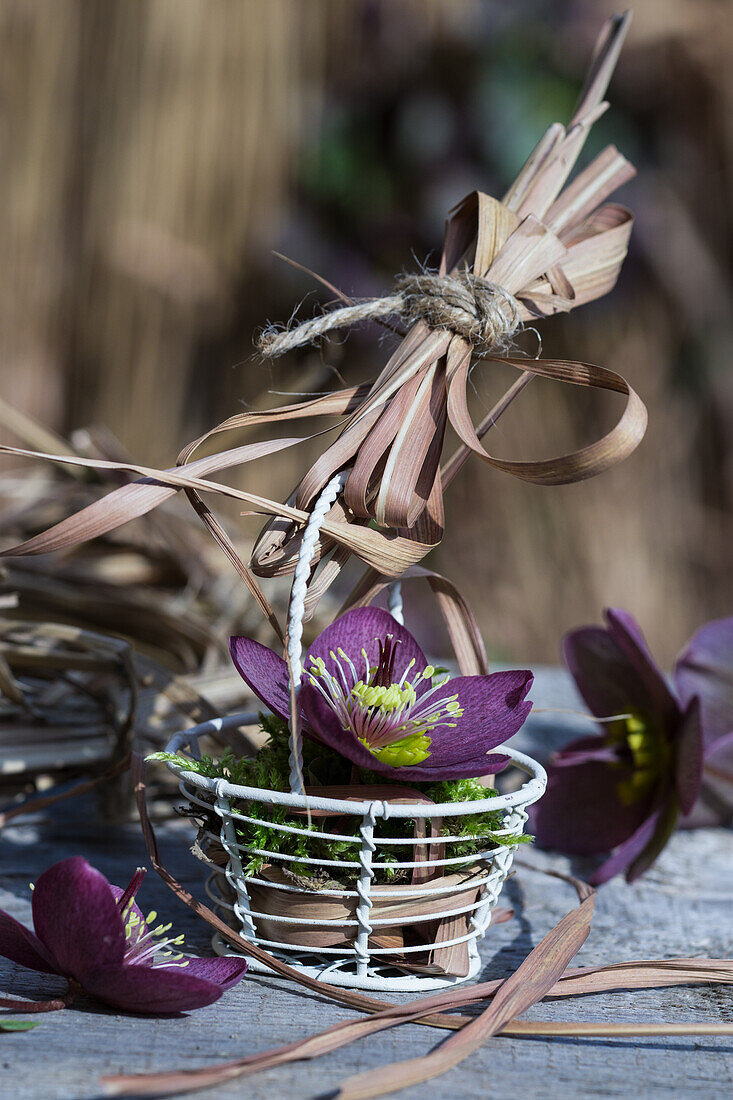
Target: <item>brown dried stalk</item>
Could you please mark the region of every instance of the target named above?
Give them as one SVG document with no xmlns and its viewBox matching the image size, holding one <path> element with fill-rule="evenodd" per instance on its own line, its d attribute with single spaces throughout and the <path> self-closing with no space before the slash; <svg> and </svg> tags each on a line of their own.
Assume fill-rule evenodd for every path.
<svg viewBox="0 0 733 1100">
<path fill-rule="evenodd" d="M 456 1003 L 469 1004 L 490 998 L 503 985 L 503 979 L 492 982 L 439 994 L 403 1005 L 389 1005 L 366 1020 L 347 1021 L 334 1025 L 317 1035 L 264 1052 L 215 1066 L 192 1070 L 127 1075 L 103 1078 L 107 1091 L 113 1095 L 163 1095 L 208 1087 L 290 1062 L 318 1057 L 378 1031 L 404 1023 L 428 1024 L 458 1031 L 473 1021 L 474 1017 L 454 1015 L 420 1016 L 438 1004 L 452 1009 Z M 712 982 L 733 983 L 733 960 L 662 960 L 657 963 L 626 963 L 610 966 L 567 971 L 547 994 L 553 997 L 631 988 L 656 988 L 666 985 L 691 985 Z M 679 1035 L 716 1035 L 733 1033 L 733 1024 L 716 1022 L 635 1024 L 602 1022 L 528 1021 L 512 1020 L 498 1033 L 506 1037 L 605 1037 Z M 593 977 L 592 989 L 584 982 L 585 977 Z"/>
<path fill-rule="evenodd" d="M 105 1076 L 101 1080 L 107 1094 L 113 1096 L 166 1096 L 216 1086 L 239 1077 L 246 1076 L 293 1061 L 325 1054 L 343 1044 L 323 1045 L 323 1049 L 308 1053 L 303 1049 L 311 1040 L 305 1040 L 258 1055 L 213 1067 L 191 1070 Z M 585 1023 L 554 1021 L 522 1021 L 516 1020 L 504 1026 L 498 1034 L 505 1037 L 518 1038 L 556 1037 L 569 1038 L 610 1038 L 676 1036 L 733 1036 L 733 1023 L 652 1023 L 633 1025 L 622 1023 Z"/>
<path fill-rule="evenodd" d="M 364 1100 L 432 1079 L 458 1064 L 516 1016 L 544 997 L 555 984 L 588 936 L 594 907 L 594 898 L 591 894 L 574 910 L 564 916 L 561 920 L 528 955 L 518 968 L 500 987 L 488 1008 L 427 1056 L 396 1064 L 347 1079 L 342 1085 L 338 1094 L 344 1100 Z"/>
</svg>

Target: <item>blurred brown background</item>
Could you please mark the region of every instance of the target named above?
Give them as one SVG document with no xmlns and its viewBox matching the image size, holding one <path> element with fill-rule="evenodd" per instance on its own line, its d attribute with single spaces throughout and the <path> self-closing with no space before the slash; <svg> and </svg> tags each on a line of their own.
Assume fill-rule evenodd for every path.
<svg viewBox="0 0 733 1100">
<path fill-rule="evenodd" d="M 182 444 L 243 406 L 277 403 L 279 392 L 308 393 L 373 376 L 388 354 L 389 342 L 372 328 L 268 367 L 253 357 L 252 334 L 267 319 L 286 320 L 300 300 L 306 317 L 324 297 L 314 282 L 271 255 L 278 248 L 356 296 L 386 292 L 394 273 L 436 256 L 447 209 L 475 186 L 500 196 L 548 123 L 568 120 L 595 35 L 611 8 L 606 2 L 444 0 L 0 0 L 0 248 L 1 395 L 65 436 L 83 425 L 105 425 L 139 462 L 171 464 Z M 525 661 L 556 660 L 559 634 L 617 603 L 636 613 L 659 657 L 669 661 L 697 624 L 732 611 L 733 381 L 731 357 L 731 156 L 733 152 L 733 14 L 726 0 L 637 0 L 631 33 L 610 91 L 612 108 L 592 136 L 583 161 L 612 141 L 638 166 L 640 176 L 619 195 L 637 214 L 631 250 L 618 287 L 609 298 L 541 325 L 544 353 L 597 362 L 625 374 L 650 407 L 650 431 L 633 458 L 596 481 L 551 490 L 524 485 L 470 461 L 450 492 L 448 533 L 432 564 L 456 579 L 473 603 L 492 655 Z M 491 445 L 501 455 L 530 458 L 572 449 L 611 426 L 617 404 L 534 382 L 494 432 Z M 242 483 L 271 495 L 288 493 L 313 452 L 305 447 L 249 467 Z M 501 380 L 492 366 L 480 365 L 473 374 L 477 414 L 490 403 Z M 232 509 L 227 524 L 245 540 L 255 532 Z M 5 475 L 19 464 L 2 458 Z"/>
</svg>

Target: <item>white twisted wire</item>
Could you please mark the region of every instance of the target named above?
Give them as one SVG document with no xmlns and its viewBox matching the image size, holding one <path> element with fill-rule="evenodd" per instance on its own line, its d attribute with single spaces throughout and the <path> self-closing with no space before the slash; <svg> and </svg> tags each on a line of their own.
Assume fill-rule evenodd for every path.
<svg viewBox="0 0 733 1100">
<path fill-rule="evenodd" d="M 302 674 L 302 642 L 305 601 L 312 560 L 318 540 L 320 530 L 325 518 L 336 499 L 348 475 L 348 471 L 340 471 L 328 482 L 315 503 L 304 532 L 290 595 L 287 631 L 287 650 L 293 683 L 297 700 Z M 290 788 L 293 793 L 304 794 L 302 778 L 302 741 L 292 730 L 290 742 Z"/>
<path fill-rule="evenodd" d="M 476 939 L 482 939 L 491 920 L 491 912 L 497 901 L 504 883 L 510 872 L 514 857 L 514 848 L 508 847 L 496 853 L 492 859 L 492 870 L 481 892 L 480 899 L 481 904 L 475 909 L 469 920 L 469 929 Z M 529 815 L 521 808 L 517 807 L 505 815 L 503 821 L 503 828 L 521 833 Z"/>
<path fill-rule="evenodd" d="M 250 901 L 240 854 L 237 847 L 235 826 L 230 813 L 230 804 L 224 792 L 227 782 L 222 778 L 216 781 L 216 800 L 214 804 L 214 810 L 221 819 L 220 838 L 223 847 L 228 857 L 228 865 L 224 872 L 227 881 L 234 891 L 237 899 L 234 905 L 234 910 L 243 927 L 245 936 L 251 940 L 255 940 L 257 933 L 250 910 Z"/>
<path fill-rule="evenodd" d="M 404 618 L 402 592 L 402 586 L 400 581 L 396 581 L 388 587 L 388 611 L 399 625 L 404 625 Z"/>
<path fill-rule="evenodd" d="M 374 827 L 378 815 L 377 809 L 384 809 L 381 803 L 372 803 L 363 818 L 360 826 L 361 842 L 359 853 L 360 875 L 356 887 L 359 898 L 356 911 L 356 917 L 359 927 L 354 943 L 357 960 L 357 971 L 360 976 L 366 975 L 369 961 L 369 952 L 368 941 L 373 928 L 369 918 L 373 902 L 371 896 L 371 886 L 374 875 L 372 860 L 376 845 L 374 838 Z"/>
</svg>

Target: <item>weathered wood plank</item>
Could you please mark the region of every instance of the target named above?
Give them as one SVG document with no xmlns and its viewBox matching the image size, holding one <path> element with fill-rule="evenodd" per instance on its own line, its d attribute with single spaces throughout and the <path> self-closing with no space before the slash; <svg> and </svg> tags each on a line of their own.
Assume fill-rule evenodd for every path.
<svg viewBox="0 0 733 1100">
<path fill-rule="evenodd" d="M 100 1073 L 203 1065 L 267 1048 L 307 1035 L 351 1014 L 347 1010 L 315 999 L 280 980 L 253 979 L 232 990 L 221 1002 L 186 1018 L 153 1020 L 115 1015 L 88 1005 L 44 1017 L 40 1027 L 26 1034 L 0 1036 L 0 1095 L 18 1100 L 87 1100 L 98 1095 Z M 495 1039 L 446 1077 L 400 1094 L 407 1100 L 449 1100 L 502 1094 L 551 1100 L 571 1094 L 575 1097 L 718 1098 L 733 1094 L 733 1041 L 724 1038 L 559 1041 Z M 613 881 L 600 894 L 592 933 L 578 960 L 586 964 L 644 957 L 730 954 L 733 929 L 733 833 L 719 830 L 677 835 L 655 868 L 635 888 Z M 83 854 L 114 880 L 122 883 L 145 857 L 136 823 L 115 827 L 99 824 L 92 799 L 58 807 L 39 821 L 26 821 L 7 830 L 0 839 L 0 905 L 22 920 L 30 921 L 29 884 L 46 865 L 69 854 Z M 342 1077 L 390 1060 L 426 1053 L 440 1037 L 438 1032 L 408 1026 L 376 1036 L 311 1064 L 284 1067 L 198 1095 L 226 1100 L 245 1095 L 252 1100 L 286 1094 L 296 1098 L 315 1097 L 334 1088 Z M 733 995 L 729 988 L 670 989 L 612 994 L 542 1004 L 527 1015 L 545 1019 L 676 1021 L 733 1020 Z M 486 978 L 509 973 L 575 899 L 565 884 L 522 869 L 508 884 L 502 901 L 515 907 L 515 920 L 491 929 L 482 949 Z M 208 933 L 153 875 L 145 882 L 142 904 L 163 912 L 183 931 L 192 950 L 207 951 Z M 539 712 L 517 739 L 517 746 L 542 755 L 567 736 L 567 728 L 588 729 L 586 720 Z M 159 829 L 165 860 L 190 888 L 201 891 L 200 867 L 187 852 L 188 824 L 178 820 Z M 580 706 L 567 677 L 555 670 L 540 670 L 533 695 L 538 707 Z M 0 990 L 19 997 L 56 988 L 51 981 L 0 961 Z M 537 866 L 567 868 L 568 860 L 529 849 L 520 858 Z"/>
</svg>

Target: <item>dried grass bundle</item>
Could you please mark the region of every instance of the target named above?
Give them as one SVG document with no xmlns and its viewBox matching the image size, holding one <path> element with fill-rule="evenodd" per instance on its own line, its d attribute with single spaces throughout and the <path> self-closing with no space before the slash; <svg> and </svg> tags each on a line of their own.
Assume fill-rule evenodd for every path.
<svg viewBox="0 0 733 1100">
<path fill-rule="evenodd" d="M 628 17 L 610 20 L 602 34 L 577 108 L 568 128 L 555 123 L 544 136 L 502 202 L 474 192 L 454 210 L 448 220 L 439 279 L 463 280 L 462 287 L 495 287 L 482 309 L 492 312 L 494 329 L 487 348 L 484 323 L 481 354 L 517 367 L 523 374 L 484 422 L 474 427 L 467 406 L 467 386 L 476 341 L 460 328 L 417 319 L 374 383 L 264 412 L 245 412 L 229 418 L 183 449 L 174 468 L 159 470 L 128 461 L 105 460 L 27 450 L 19 452 L 93 470 L 140 475 L 140 479 L 5 552 L 22 556 L 67 548 L 111 531 L 144 514 L 182 489 L 253 595 L 279 636 L 282 632 L 274 612 L 254 576 L 281 576 L 293 572 L 310 507 L 332 475 L 342 470 L 345 484 L 322 526 L 313 562 L 326 561 L 312 588 L 309 613 L 351 554 L 362 559 L 377 575 L 399 577 L 439 543 L 444 532 L 443 489 L 472 451 L 501 471 L 538 484 L 560 484 L 593 476 L 627 456 L 639 442 L 646 427 L 646 410 L 621 375 L 593 365 L 499 355 L 493 345 L 501 302 L 510 304 L 512 318 L 519 322 L 566 311 L 606 293 L 613 286 L 625 254 L 632 218 L 627 210 L 604 200 L 634 173 L 627 161 L 611 146 L 564 187 L 591 127 L 607 107 L 603 97 L 625 35 Z M 555 459 L 531 461 L 498 460 L 484 449 L 481 438 L 533 376 L 627 395 L 626 409 L 616 427 L 599 441 Z M 341 416 L 341 433 L 332 445 L 326 448 L 286 503 L 209 480 L 209 475 L 287 449 L 313 436 L 283 438 L 245 445 L 196 459 L 195 452 L 222 433 L 289 420 Z M 270 517 L 247 565 L 203 498 L 205 492 L 243 501 L 250 511 Z M 459 450 L 441 471 L 443 436 L 449 421 L 463 441 Z"/>
<path fill-rule="evenodd" d="M 204 697 L 210 685 L 216 704 L 240 706 L 247 696 L 236 674 L 222 684 L 215 670 L 226 659 L 221 634 L 247 618 L 243 598 L 222 575 L 222 563 L 191 514 L 152 515 L 118 533 L 75 548 L 51 563 L 43 559 L 9 563 L 0 577 L 0 721 L 0 783 L 6 791 L 46 790 L 79 774 L 96 776 L 118 766 L 133 745 L 160 747 L 184 714 L 193 721 L 212 717 L 216 710 Z M 52 521 L 94 501 L 109 487 L 103 474 L 53 464 L 41 471 L 21 469 L 0 484 L 0 514 L 5 539 L 32 537 Z M 120 454 L 119 444 L 106 432 L 79 431 L 68 442 L 0 401 L 0 422 L 30 445 L 52 446 L 57 454 L 70 456 Z M 229 738 L 241 751 L 249 745 L 235 734 Z"/>
<path fill-rule="evenodd" d="M 5 618 L 0 623 L 0 781 L 17 785 L 49 775 L 68 776 L 81 771 L 96 772 L 123 758 L 130 750 L 137 703 L 138 679 L 129 644 L 117 639 L 55 623 L 34 624 Z"/>
</svg>

